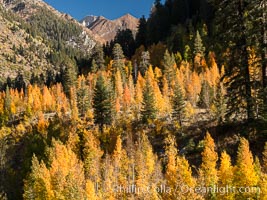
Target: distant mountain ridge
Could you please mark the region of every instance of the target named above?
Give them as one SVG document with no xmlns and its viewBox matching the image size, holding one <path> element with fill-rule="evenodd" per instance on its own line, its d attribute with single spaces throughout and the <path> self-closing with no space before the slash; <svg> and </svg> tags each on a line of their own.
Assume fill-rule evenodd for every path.
<svg viewBox="0 0 267 200">
<path fill-rule="evenodd" d="M 107 41 L 111 41 L 115 37 L 118 30 L 123 29 L 129 29 L 133 31 L 134 35 L 137 31 L 139 20 L 135 17 L 129 14 L 126 14 L 119 18 L 112 20 L 110 20 L 102 16 L 95 16 L 91 15 L 87 16 L 80 21 L 80 23 L 81 23 L 89 29 L 95 34 L 97 34 L 107 42 Z"/>
</svg>

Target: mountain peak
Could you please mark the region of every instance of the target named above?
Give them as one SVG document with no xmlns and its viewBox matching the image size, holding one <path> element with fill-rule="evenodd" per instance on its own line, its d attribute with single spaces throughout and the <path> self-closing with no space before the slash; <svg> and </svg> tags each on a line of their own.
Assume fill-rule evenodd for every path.
<svg viewBox="0 0 267 200">
<path fill-rule="evenodd" d="M 87 27 L 94 33 L 99 35 L 107 41 L 111 41 L 116 35 L 118 30 L 127 29 L 128 29 L 132 30 L 134 34 L 137 32 L 137 28 L 139 20 L 130 14 L 128 13 L 116 19 L 112 20 L 110 20 L 102 16 L 97 16 L 99 17 L 89 15 L 84 18 L 80 21 L 83 25 Z"/>
</svg>

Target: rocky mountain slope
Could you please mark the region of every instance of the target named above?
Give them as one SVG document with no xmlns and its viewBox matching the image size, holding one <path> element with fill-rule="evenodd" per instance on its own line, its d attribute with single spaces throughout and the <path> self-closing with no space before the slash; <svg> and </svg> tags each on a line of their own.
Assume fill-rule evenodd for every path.
<svg viewBox="0 0 267 200">
<path fill-rule="evenodd" d="M 107 41 L 114 39 L 118 30 L 123 29 L 128 29 L 132 30 L 134 34 L 138 31 L 137 30 L 139 20 L 133 16 L 129 14 L 127 14 L 115 20 L 110 20 L 102 16 L 97 17 L 95 16 L 87 16 L 80 21 L 83 25 L 87 27 L 95 34 L 97 34 L 101 37 Z"/>
<path fill-rule="evenodd" d="M 38 76 L 41 74 L 45 75 L 48 70 L 54 71 L 53 74 L 57 74 L 62 66 L 63 65 L 68 65 L 68 63 L 78 63 L 80 59 L 87 58 L 89 57 L 94 46 L 98 43 L 103 43 L 106 41 L 82 25 L 70 16 L 59 12 L 41 0 L 0 0 L 0 85 L 5 82 L 8 77 L 12 80 L 16 78 L 19 74 L 23 75 L 24 81 L 28 83 L 33 75 Z M 74 62 L 69 62 L 70 59 Z"/>
<path fill-rule="evenodd" d="M 12 80 L 20 73 L 26 76 L 24 77 L 29 80 L 31 73 L 39 74 L 46 69 L 52 68 L 52 65 L 46 58 L 48 54 L 51 50 L 44 42 L 42 38 L 38 37 L 32 37 L 26 30 L 22 28 L 21 22 L 16 20 L 14 16 L 4 10 L 0 3 L 0 67 L 0 80 L 3 81 L 9 76 Z"/>
<path fill-rule="evenodd" d="M 28 22 L 31 23 L 35 23 L 38 17 L 42 14 L 49 14 L 44 16 L 48 17 L 53 18 L 53 21 L 57 19 L 66 23 L 68 23 L 74 26 L 76 26 L 75 28 L 79 30 L 79 38 L 74 38 L 75 41 L 75 39 L 80 40 L 78 39 L 83 39 L 84 44 L 80 44 L 82 49 L 84 48 L 88 50 L 92 49 L 96 42 L 104 43 L 103 42 L 104 40 L 96 34 L 94 34 L 89 30 L 85 28 L 78 22 L 72 17 L 70 15 L 63 13 L 61 13 L 43 1 L 41 0 L 2 0 L 3 4 L 5 8 L 12 11 L 17 14 Z M 70 37 L 69 40 L 73 40 L 73 37 Z"/>
</svg>

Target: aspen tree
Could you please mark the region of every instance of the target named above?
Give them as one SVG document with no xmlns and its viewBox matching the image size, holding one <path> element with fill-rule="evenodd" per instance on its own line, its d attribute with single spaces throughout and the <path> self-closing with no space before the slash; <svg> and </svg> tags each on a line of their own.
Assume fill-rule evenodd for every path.
<svg viewBox="0 0 267 200">
<path fill-rule="evenodd" d="M 201 152 L 202 158 L 202 163 L 199 170 L 200 182 L 203 186 L 208 187 L 212 187 L 216 185 L 217 184 L 218 176 L 216 166 L 218 158 L 217 152 L 215 150 L 215 144 L 213 139 L 209 133 L 208 131 L 204 139 L 204 149 L 202 153 Z M 217 195 L 216 194 L 211 192 L 207 194 L 207 198 L 210 198 Z"/>
<path fill-rule="evenodd" d="M 221 187 L 227 188 L 228 187 L 232 187 L 233 185 L 233 167 L 231 163 L 231 158 L 224 150 L 221 155 L 220 162 L 220 166 L 218 172 L 218 186 Z M 222 194 L 224 193 L 219 193 L 217 197 L 222 200 L 234 200 L 234 193 L 230 193 Z"/>
<path fill-rule="evenodd" d="M 249 148 L 249 143 L 245 138 L 241 138 L 240 141 L 239 148 L 238 146 L 237 159 L 235 168 L 234 179 L 234 184 L 238 187 L 251 187 L 256 186 L 258 182 L 258 178 L 259 178 L 256 173 L 255 168 L 253 157 L 251 152 Z M 235 198 L 239 199 L 253 197 L 257 194 L 253 193 L 251 194 L 247 192 L 248 193 L 238 193 Z"/>
</svg>

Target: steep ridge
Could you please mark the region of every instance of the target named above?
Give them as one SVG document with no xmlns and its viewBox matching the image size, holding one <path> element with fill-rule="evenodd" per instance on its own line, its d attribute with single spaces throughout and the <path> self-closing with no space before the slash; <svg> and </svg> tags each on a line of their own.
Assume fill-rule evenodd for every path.
<svg viewBox="0 0 267 200">
<path fill-rule="evenodd" d="M 0 80 L 1 82 L 8 78 L 14 79 L 18 74 L 23 74 L 26 82 L 30 80 L 31 73 L 37 74 L 37 75 L 48 69 L 54 68 L 50 62 L 46 59 L 48 54 L 52 50 L 44 43 L 42 38 L 38 37 L 32 37 L 26 30 L 22 28 L 21 22 L 16 20 L 16 18 L 6 11 L 0 4 L 0 54 Z"/>
<path fill-rule="evenodd" d="M 128 29 L 132 30 L 134 34 L 138 31 L 137 30 L 139 20 L 133 16 L 129 14 L 127 14 L 115 20 L 110 20 L 102 16 L 97 16 L 99 17 L 93 16 L 87 16 L 80 21 L 83 25 L 89 28 L 93 33 L 97 34 L 101 37 L 107 41 L 114 39 L 118 30 L 123 29 Z"/>
</svg>

